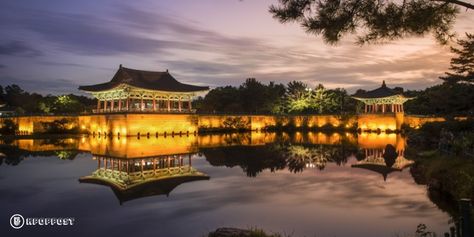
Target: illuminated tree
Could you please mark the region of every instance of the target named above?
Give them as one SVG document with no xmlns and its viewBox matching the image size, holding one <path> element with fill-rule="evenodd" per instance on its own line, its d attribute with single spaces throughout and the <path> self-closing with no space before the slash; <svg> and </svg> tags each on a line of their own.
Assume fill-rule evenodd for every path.
<svg viewBox="0 0 474 237">
<path fill-rule="evenodd" d="M 312 94 L 312 90 L 305 84 L 301 82 L 297 81 L 293 81 L 289 83 L 286 90 L 285 99 L 287 104 L 288 112 L 293 113 L 297 113 L 306 112 L 311 108 Z"/>
<path fill-rule="evenodd" d="M 309 0 L 279 0 L 279 4 L 270 6 L 269 10 L 277 20 L 283 23 L 290 22 L 298 22 L 309 34 L 322 35 L 325 42 L 332 44 L 339 42 L 342 37 L 348 34 L 356 34 L 359 44 L 380 42 L 386 40 L 393 40 L 411 36 L 420 36 L 431 32 L 439 42 L 445 44 L 453 35 L 451 29 L 459 10 L 459 6 L 474 10 L 474 5 L 462 0 L 405 0 L 401 1 L 393 0 Z"/>
<path fill-rule="evenodd" d="M 323 85 L 319 84 L 317 88 L 313 90 L 313 96 L 311 102 L 312 107 L 320 114 L 324 113 L 328 113 L 335 112 L 340 106 L 340 98 L 338 98 L 337 94 L 332 91 L 328 90 L 325 89 Z"/>
</svg>

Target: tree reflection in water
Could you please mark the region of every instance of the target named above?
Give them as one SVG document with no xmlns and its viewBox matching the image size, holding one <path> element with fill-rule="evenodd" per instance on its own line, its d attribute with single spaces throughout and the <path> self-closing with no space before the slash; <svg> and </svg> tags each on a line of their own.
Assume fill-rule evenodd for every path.
<svg viewBox="0 0 474 237">
<path fill-rule="evenodd" d="M 334 148 L 332 147 L 325 147 L 321 145 L 316 147 L 305 147 L 301 145 L 294 145 L 288 147 L 287 155 L 286 162 L 287 160 L 288 169 L 294 173 L 301 172 L 306 168 L 317 168 L 322 171 L 325 167 L 327 162 L 331 162 L 331 160 Z"/>
<path fill-rule="evenodd" d="M 377 150 L 381 155 L 385 149 L 384 158 L 380 158 L 389 168 L 395 163 L 396 153 L 404 149 L 404 140 L 397 134 L 371 135 L 342 134 L 306 133 L 295 132 L 291 134 L 285 133 L 248 133 L 205 135 L 201 136 L 165 137 L 141 139 L 133 138 L 95 138 L 97 137 L 36 140 L 32 139 L 16 140 L 10 145 L 3 144 L 0 151 L 6 155 L 2 163 L 15 165 L 20 163 L 23 158 L 27 156 L 45 155 L 57 157 L 64 160 L 73 160 L 80 152 L 88 151 L 94 154 L 109 155 L 121 157 L 137 157 L 193 153 L 199 152 L 204 155 L 209 163 L 214 166 L 241 167 L 248 177 L 254 177 L 266 169 L 272 172 L 285 169 L 295 173 L 301 172 L 312 167 L 323 171 L 329 162 L 341 165 L 347 163 L 349 157 L 356 157 L 359 162 L 367 158 L 367 150 Z"/>
<path fill-rule="evenodd" d="M 357 153 L 357 145 L 346 142 L 334 145 L 302 144 L 295 144 L 285 141 L 277 141 L 273 143 L 257 146 L 234 146 L 211 148 L 201 148 L 200 151 L 206 158 L 209 163 L 214 166 L 221 166 L 232 167 L 237 166 L 241 167 L 248 177 L 254 177 L 266 169 L 272 172 L 286 168 L 293 173 L 301 172 L 308 168 L 317 168 L 322 171 L 325 168 L 327 163 L 335 163 L 339 165 L 345 164 L 350 156 Z"/>
</svg>

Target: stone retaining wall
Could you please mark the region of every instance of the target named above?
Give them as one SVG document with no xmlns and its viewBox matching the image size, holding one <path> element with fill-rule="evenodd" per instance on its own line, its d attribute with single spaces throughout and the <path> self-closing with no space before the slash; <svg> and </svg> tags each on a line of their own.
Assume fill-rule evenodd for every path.
<svg viewBox="0 0 474 237">
<path fill-rule="evenodd" d="M 355 116 L 321 115 L 292 116 L 252 115 L 207 115 L 185 114 L 161 114 L 139 113 L 121 113 L 117 114 L 105 114 L 73 116 L 24 116 L 9 118 L 19 125 L 18 132 L 21 135 L 44 132 L 43 122 L 65 119 L 70 121 L 70 126 L 79 128 L 81 132 L 86 133 L 100 135 L 127 136 L 146 136 L 188 134 L 193 134 L 199 131 L 219 131 L 236 129 L 251 130 L 264 130 L 269 128 L 290 126 L 296 128 L 309 128 L 313 129 L 329 127 L 354 128 L 364 130 L 400 130 L 402 124 L 406 124 L 411 127 L 417 128 L 426 122 L 445 121 L 442 117 L 405 116 L 401 113 L 393 114 L 363 114 Z M 1 121 L 7 118 L 0 118 Z"/>
</svg>

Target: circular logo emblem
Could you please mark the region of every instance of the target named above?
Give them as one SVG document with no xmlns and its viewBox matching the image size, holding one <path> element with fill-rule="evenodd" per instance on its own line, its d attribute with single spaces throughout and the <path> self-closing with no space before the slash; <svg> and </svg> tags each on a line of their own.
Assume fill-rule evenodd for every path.
<svg viewBox="0 0 474 237">
<path fill-rule="evenodd" d="M 22 215 L 18 214 L 14 214 L 10 219 L 10 223 L 11 227 L 15 229 L 19 229 L 22 228 L 25 223 L 25 221 Z"/>
</svg>

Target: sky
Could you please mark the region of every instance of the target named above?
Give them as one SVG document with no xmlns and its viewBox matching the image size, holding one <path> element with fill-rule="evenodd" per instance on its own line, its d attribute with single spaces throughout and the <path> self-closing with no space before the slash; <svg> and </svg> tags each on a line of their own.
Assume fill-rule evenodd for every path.
<svg viewBox="0 0 474 237">
<path fill-rule="evenodd" d="M 0 5 L 0 85 L 16 84 L 29 91 L 45 94 L 81 93 L 77 86 L 109 82 L 121 63 L 124 67 L 144 70 L 163 71 L 167 69 L 178 80 L 185 83 L 214 87 L 229 85 L 237 86 L 251 77 L 263 82 L 287 83 L 294 80 L 302 81 L 311 86 L 322 84 L 329 88 L 343 87 L 352 92 L 358 88 L 369 89 L 378 87 L 384 79 L 389 86 L 401 86 L 407 89 L 422 89 L 442 82 L 437 78 L 449 69 L 449 61 L 452 56 L 449 47 L 437 44 L 432 36 L 405 39 L 383 44 L 359 46 L 351 36 L 346 37 L 337 45 L 325 45 L 320 36 L 306 34 L 298 24 L 280 24 L 268 11 L 269 6 L 278 0 L 138 0 L 134 1 L 90 0 L 73 1 L 57 0 L 1 0 Z M 454 26 L 454 31 L 461 36 L 466 32 L 474 32 L 474 12 L 462 10 Z"/>
</svg>

